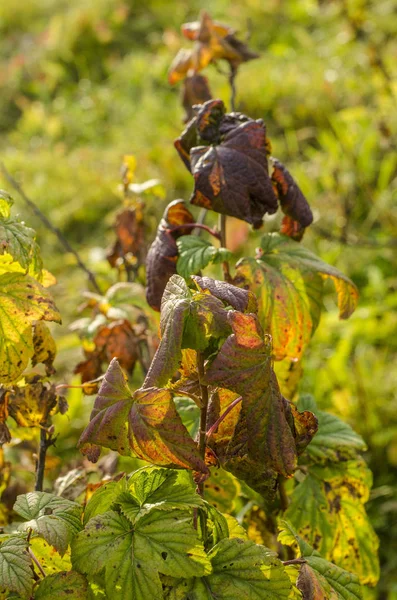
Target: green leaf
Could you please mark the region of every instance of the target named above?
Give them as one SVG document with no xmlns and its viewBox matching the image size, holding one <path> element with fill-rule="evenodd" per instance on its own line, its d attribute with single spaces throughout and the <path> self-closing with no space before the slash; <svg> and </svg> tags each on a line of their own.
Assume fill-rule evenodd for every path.
<svg viewBox="0 0 397 600">
<path fill-rule="evenodd" d="M 266 600 L 288 599 L 290 592 L 291 586 L 288 576 L 285 572 L 280 561 L 270 552 L 262 546 L 255 545 L 252 541 L 235 538 L 231 539 L 224 538 L 211 551 L 208 555 L 212 563 L 213 573 L 201 580 L 197 578 L 191 582 L 180 582 L 179 587 L 181 595 L 174 594 L 170 596 L 172 599 L 189 600 L 249 600 Z"/>
<path fill-rule="evenodd" d="M 0 276 L 0 383 L 11 383 L 19 377 L 27 365 L 29 359 L 34 353 L 32 334 L 32 323 L 39 320 L 61 322 L 61 318 L 48 291 L 32 277 L 19 273 L 6 273 Z"/>
<path fill-rule="evenodd" d="M 313 399 L 309 396 L 303 396 L 299 399 L 297 407 L 301 410 L 310 410 L 315 413 L 318 419 L 318 431 L 307 449 L 307 451 L 311 458 L 319 462 L 324 462 L 327 460 L 338 461 L 342 458 L 354 458 L 357 452 L 366 450 L 366 445 L 364 441 L 351 427 L 336 416 L 318 409 Z"/>
<path fill-rule="evenodd" d="M 173 275 L 168 282 L 162 298 L 160 327 L 161 331 L 161 340 L 145 380 L 143 388 L 166 385 L 177 369 L 182 359 L 182 348 L 188 348 L 203 351 L 209 347 L 213 339 L 218 339 L 228 334 L 227 312 L 222 301 L 213 295 L 199 291 L 191 292 L 183 278 L 177 275 Z"/>
<path fill-rule="evenodd" d="M 178 274 L 187 279 L 193 274 L 196 274 L 212 262 L 221 262 L 231 259 L 232 253 L 225 248 L 216 248 L 209 242 L 200 237 L 193 235 L 186 235 L 179 238 L 176 243 L 179 251 L 179 256 L 177 264 L 177 268 Z"/>
<path fill-rule="evenodd" d="M 352 281 L 335 268 L 325 263 L 299 243 L 285 236 L 277 234 L 268 234 L 262 238 L 260 255 L 259 259 L 243 258 L 236 266 L 239 284 L 248 286 L 257 296 L 259 304 L 259 317 L 265 332 L 270 333 L 273 341 L 273 352 L 277 361 L 286 358 L 293 360 L 300 359 L 318 325 L 322 310 L 323 280 L 329 278 L 334 282 L 337 294 L 340 318 L 344 319 L 349 317 L 355 309 L 358 301 L 358 291 Z"/>
<path fill-rule="evenodd" d="M 78 571 L 92 575 L 105 570 L 106 592 L 117 600 L 128 598 L 136 598 L 140 600 L 158 600 L 162 598 L 162 588 L 157 571 L 167 574 L 171 572 L 177 576 L 209 573 L 210 565 L 203 548 L 191 523 L 192 517 L 177 510 L 170 515 L 159 511 L 154 511 L 141 519 L 133 529 L 129 520 L 113 511 L 109 511 L 90 520 L 85 529 L 76 536 L 72 544 L 72 563 Z"/>
<path fill-rule="evenodd" d="M 379 577 L 379 565 L 377 556 L 378 540 L 364 509 L 364 504 L 368 500 L 371 483 L 371 474 L 363 460 L 336 463 L 328 466 L 315 465 L 310 467 L 307 476 L 295 489 L 291 498 L 291 503 L 285 515 L 300 535 L 304 535 L 313 547 L 329 560 L 349 571 L 356 573 L 363 584 L 375 585 Z"/>
<path fill-rule="evenodd" d="M 139 520 L 135 528 L 134 550 L 137 556 L 146 561 L 163 574 L 178 577 L 190 577 L 206 575 L 211 572 L 211 566 L 202 544 L 197 538 L 197 533 L 192 524 L 192 513 L 177 511 L 171 513 L 154 510 Z"/>
<path fill-rule="evenodd" d="M 74 502 L 43 492 L 34 492 L 18 496 L 13 510 L 28 521 L 21 526 L 24 530 L 31 528 L 40 535 L 62 555 L 66 550 L 73 537 L 81 528 L 81 514 L 82 510 L 81 506 Z"/>
<path fill-rule="evenodd" d="M 6 219 L 10 217 L 11 211 L 11 206 L 13 205 L 13 201 L 11 197 L 6 191 L 2 190 L 0 190 L 0 218 L 2 218 Z"/>
<path fill-rule="evenodd" d="M 99 514 L 101 514 L 109 510 L 121 494 L 126 491 L 127 487 L 126 479 L 124 477 L 118 481 L 111 481 L 103 485 L 96 490 L 89 500 L 85 508 L 83 522 L 85 526 L 90 519 Z"/>
<path fill-rule="evenodd" d="M 35 240 L 36 232 L 32 229 L 27 227 L 16 218 L 9 217 L 0 219 L 0 238 L 1 242 L 0 249 L 0 254 L 6 253 L 11 255 L 15 261 L 19 263 L 26 273 L 36 277 L 40 276 L 42 268 L 42 262 L 39 248 Z"/>
<path fill-rule="evenodd" d="M 58 573 L 46 576 L 39 584 L 35 590 L 34 597 L 35 600 L 54 600 L 55 598 L 61 600 L 71 599 L 76 600 L 88 600 L 88 584 L 86 578 L 82 575 L 74 571 L 64 571 Z"/>
<path fill-rule="evenodd" d="M 17 537 L 13 537 L 3 542 L 0 546 L 0 578 L 1 586 L 6 588 L 9 591 L 15 591 L 23 598 L 30 598 L 33 582 L 31 563 L 31 559 L 28 553 L 28 546 L 26 540 Z"/>
<path fill-rule="evenodd" d="M 228 472 L 222 469 L 212 469 L 210 477 L 204 482 L 204 498 L 217 509 L 222 512 L 233 512 L 236 502 L 240 495 L 241 489 L 238 479 Z"/>
<path fill-rule="evenodd" d="M 71 570 L 70 552 L 69 548 L 63 556 L 62 556 L 47 542 L 41 537 L 32 537 L 30 540 L 30 547 L 46 574 L 54 573 L 56 571 L 67 571 Z M 39 568 L 33 562 L 32 566 L 34 567 L 36 573 L 40 576 Z"/>
<path fill-rule="evenodd" d="M 123 514 L 134 523 L 146 514 L 154 509 L 168 511 L 177 509 L 182 510 L 189 510 L 203 506 L 203 501 L 196 491 L 190 473 L 183 471 L 173 471 L 169 469 L 161 469 L 151 467 L 140 470 L 129 480 L 129 490 L 116 500 Z"/>
<path fill-rule="evenodd" d="M 279 541 L 286 545 L 291 545 L 298 544 L 299 552 L 300 556 L 305 559 L 309 567 L 313 570 L 321 588 L 324 590 L 325 594 L 317 597 L 331 598 L 335 597 L 341 600 L 361 600 L 362 596 L 361 587 L 357 576 L 333 564 L 324 558 L 296 533 L 292 526 L 286 521 L 281 521 L 282 530 L 279 536 Z"/>
</svg>

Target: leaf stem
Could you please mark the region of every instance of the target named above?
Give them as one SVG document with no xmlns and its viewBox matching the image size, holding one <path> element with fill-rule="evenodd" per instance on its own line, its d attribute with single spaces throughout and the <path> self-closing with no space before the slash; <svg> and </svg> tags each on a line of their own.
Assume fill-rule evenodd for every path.
<svg viewBox="0 0 397 600">
<path fill-rule="evenodd" d="M 169 227 L 168 230 L 170 233 L 183 229 L 199 229 L 207 231 L 210 235 L 214 236 L 216 239 L 221 240 L 221 236 L 220 232 L 217 231 L 204 224 L 202 224 L 198 222 L 194 223 L 190 223 L 179 225 Z"/>
<path fill-rule="evenodd" d="M 285 488 L 285 479 L 280 474 L 278 477 L 279 494 L 280 498 L 281 509 L 284 513 L 286 511 L 289 505 L 289 501 Z"/>
<path fill-rule="evenodd" d="M 229 413 L 236 405 L 242 401 L 242 396 L 239 396 L 239 397 L 232 401 L 231 403 L 220 416 L 215 422 L 208 430 L 206 436 L 207 441 L 217 430 L 219 426 Z"/>
<path fill-rule="evenodd" d="M 226 215 L 220 214 L 219 216 L 220 244 L 222 248 L 227 248 L 226 231 Z M 231 279 L 229 263 L 228 261 L 222 261 L 222 265 L 224 280 L 227 282 L 231 282 Z"/>
<path fill-rule="evenodd" d="M 43 577 L 46 577 L 46 574 L 42 566 L 34 554 L 30 547 L 28 549 L 29 554 L 31 558 L 38 568 Z"/>
<path fill-rule="evenodd" d="M 97 292 L 101 294 L 101 290 L 93 273 L 85 264 L 78 253 L 70 244 L 59 229 L 52 224 L 36 205 L 26 194 L 20 185 L 7 170 L 3 163 L 0 163 L 0 168 L 5 178 L 21 197 L 28 206 L 47 228 L 54 233 L 65 250 L 74 256 L 78 265 L 86 274 L 92 285 Z"/>
<path fill-rule="evenodd" d="M 200 387 L 201 397 L 200 423 L 198 449 L 201 457 L 205 461 L 206 438 L 207 434 L 206 428 L 207 426 L 207 414 L 209 397 L 207 385 L 203 383 L 205 374 L 204 365 L 204 356 L 202 352 L 197 352 L 197 365 Z M 198 493 L 203 496 L 203 484 L 201 481 L 197 487 Z"/>
<path fill-rule="evenodd" d="M 236 91 L 235 80 L 237 73 L 237 68 L 232 65 L 230 65 L 230 72 L 229 77 L 228 79 L 231 90 L 231 96 L 230 101 L 231 111 L 235 113 L 235 107 Z"/>
</svg>

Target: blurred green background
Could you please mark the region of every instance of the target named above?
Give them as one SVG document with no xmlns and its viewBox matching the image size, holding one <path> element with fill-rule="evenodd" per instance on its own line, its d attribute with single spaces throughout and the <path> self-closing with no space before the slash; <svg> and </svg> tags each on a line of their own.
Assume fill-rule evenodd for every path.
<svg viewBox="0 0 397 600">
<path fill-rule="evenodd" d="M 120 205 L 119 170 L 123 154 L 134 154 L 137 159 L 137 182 L 159 177 L 165 189 L 165 199 L 147 197 L 152 233 L 166 203 L 176 197 L 189 198 L 193 182 L 171 144 L 181 131 L 180 89 L 167 84 L 167 68 L 181 45 L 187 45 L 178 31 L 181 23 L 196 19 L 200 8 L 206 8 L 214 18 L 237 28 L 243 38 L 250 31 L 250 47 L 260 52 L 261 58 L 241 66 L 237 79 L 237 109 L 265 121 L 275 156 L 287 164 L 312 206 L 316 220 L 303 242 L 326 260 L 348 274 L 360 288 L 361 298 L 358 310 L 348 322 L 338 322 L 333 296 L 326 297 L 327 309 L 307 355 L 301 391 L 313 393 L 319 405 L 343 416 L 364 438 L 368 446 L 367 459 L 374 474 L 373 494 L 367 507 L 381 541 L 382 578 L 378 588 L 378 599 L 397 599 L 397 150 L 397 0 L 266 0 L 204 1 L 192 0 L 30 0 L 22 5 L 15 2 L 0 2 L 0 116 L 1 160 L 30 196 L 97 273 L 104 288 L 115 280 L 103 257 L 114 236 L 111 226 Z M 59 373 L 67 379 L 81 356 L 78 338 L 68 330 L 87 283 L 71 255 L 65 255 L 58 242 L 16 196 L 16 208 L 28 224 L 36 228 L 46 265 L 59 280 L 53 292 L 65 322 L 56 332 L 60 349 Z M 74 450 L 75 440 L 85 423 L 91 404 L 77 393 L 70 396 L 71 410 L 61 433 L 62 447 Z M 206 72 L 214 95 L 229 103 L 228 78 L 211 66 Z M 244 247 L 254 248 L 259 234 L 250 232 Z M 276 229 L 277 222 L 269 219 L 267 229 Z M 3 177 L 1 187 L 13 192 Z"/>
</svg>

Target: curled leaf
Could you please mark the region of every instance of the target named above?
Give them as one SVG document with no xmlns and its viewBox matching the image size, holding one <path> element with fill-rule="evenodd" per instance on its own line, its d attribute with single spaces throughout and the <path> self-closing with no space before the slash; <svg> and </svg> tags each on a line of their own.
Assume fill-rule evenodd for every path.
<svg viewBox="0 0 397 600">
<path fill-rule="evenodd" d="M 168 281 L 172 275 L 176 274 L 176 266 L 178 255 L 178 248 L 176 243 L 176 239 L 181 236 L 190 233 L 190 229 L 184 229 L 182 225 L 193 223 L 194 219 L 182 200 L 175 200 L 168 205 L 158 227 L 156 237 L 149 250 L 146 261 L 147 274 L 146 272 L 147 282 L 146 295 L 147 301 L 152 308 L 158 311 L 160 310 L 161 300 L 164 290 Z"/>
<path fill-rule="evenodd" d="M 134 208 L 126 208 L 117 214 L 114 228 L 116 233 L 117 238 L 114 244 L 107 254 L 108 263 L 113 267 L 119 266 L 119 262 L 121 261 L 129 254 L 142 259 L 145 250 L 144 229 L 142 206 L 140 203 Z"/>
<path fill-rule="evenodd" d="M 273 164 L 272 181 L 280 202 L 281 207 L 284 213 L 299 223 L 304 228 L 308 227 L 313 222 L 313 215 L 306 199 L 299 187 L 290 173 L 282 163 L 276 159 L 271 160 Z"/>
<path fill-rule="evenodd" d="M 190 121 L 194 116 L 193 106 L 196 105 L 201 104 L 211 99 L 212 95 L 209 87 L 207 78 L 199 74 L 195 74 L 185 78 L 184 83 L 182 99 L 182 103 L 185 110 L 185 115 L 184 122 Z"/>
</svg>

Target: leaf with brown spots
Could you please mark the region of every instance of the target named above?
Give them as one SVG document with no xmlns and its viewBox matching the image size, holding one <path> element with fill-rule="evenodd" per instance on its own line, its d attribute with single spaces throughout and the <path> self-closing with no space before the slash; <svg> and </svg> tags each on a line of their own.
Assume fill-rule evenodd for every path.
<svg viewBox="0 0 397 600">
<path fill-rule="evenodd" d="M 352 281 L 337 269 L 325 263 L 300 244 L 289 238 L 278 234 L 267 234 L 262 238 L 260 254 L 257 259 L 245 258 L 236 264 L 237 274 L 235 284 L 249 289 L 257 295 L 259 306 L 259 319 L 265 331 L 271 334 L 273 342 L 273 353 L 276 360 L 287 358 L 294 360 L 300 359 L 319 323 L 322 307 L 324 280 L 331 279 L 336 288 L 340 319 L 347 319 L 354 311 L 358 301 L 358 290 Z"/>
<path fill-rule="evenodd" d="M 162 466 L 193 469 L 206 474 L 208 470 L 198 453 L 197 447 L 184 426 L 173 402 L 171 392 L 165 389 L 153 388 L 137 390 L 132 396 L 127 385 L 122 371 L 116 359 L 112 360 L 95 402 L 89 423 L 79 440 L 79 446 L 83 448 L 92 444 L 116 450 L 123 455 L 129 455 L 131 449 L 135 455 L 157 465 Z"/>
<path fill-rule="evenodd" d="M 33 367 L 34 366 L 39 363 L 43 363 L 45 365 L 47 377 L 54 374 L 55 370 L 53 366 L 57 351 L 55 342 L 47 325 L 42 321 L 38 321 L 33 326 L 33 340 L 34 354 L 31 359 Z"/>
<path fill-rule="evenodd" d="M 39 584 L 35 590 L 35 600 L 53 600 L 57 597 L 57 600 L 65 600 L 73 598 L 73 600 L 87 600 L 88 596 L 88 583 L 86 577 L 75 571 L 62 571 L 57 573 L 47 575 Z"/>
<path fill-rule="evenodd" d="M 136 456 L 153 464 L 170 468 L 187 468 L 207 474 L 209 470 L 199 455 L 197 446 L 188 433 L 173 403 L 171 391 L 157 388 L 150 388 L 136 391 L 133 397 L 133 403 L 128 414 L 129 430 L 129 440 L 130 446 Z"/>
<path fill-rule="evenodd" d="M 349 600 L 362 600 L 362 592 L 359 580 L 356 575 L 328 561 L 298 534 L 293 527 L 288 521 L 281 521 L 281 532 L 278 539 L 283 544 L 290 546 L 298 546 L 298 555 L 304 559 L 309 570 L 305 569 L 299 583 L 299 589 L 303 592 L 318 595 L 307 596 L 303 596 L 304 600 Z M 318 584 L 314 583 L 314 578 L 318 579 Z"/>
<path fill-rule="evenodd" d="M 307 475 L 296 487 L 291 498 L 291 503 L 285 515 L 300 535 L 304 536 L 323 556 L 337 565 L 358 575 L 362 584 L 374 585 L 379 577 L 379 565 L 377 556 L 378 540 L 365 511 L 364 505 L 367 501 L 372 480 L 370 472 L 361 458 L 344 462 L 332 463 L 328 466 L 314 465 L 310 466 Z"/>
<path fill-rule="evenodd" d="M 297 456 L 293 432 L 289 423 L 284 404 L 271 363 L 271 344 L 263 335 L 256 316 L 251 314 L 246 315 L 231 310 L 227 315 L 234 333 L 227 338 L 216 357 L 207 369 L 206 376 L 207 383 L 226 388 L 242 396 L 241 408 L 234 432 L 225 451 L 224 459 L 224 467 L 243 479 L 252 487 L 258 491 L 257 480 L 266 473 L 265 486 L 274 489 L 277 473 L 288 477 L 293 473 L 296 466 Z M 263 487 L 263 480 L 259 485 Z"/>
<path fill-rule="evenodd" d="M 26 367 L 34 352 L 32 333 L 32 324 L 36 321 L 54 321 L 60 324 L 61 318 L 56 308 L 50 293 L 32 277 L 19 273 L 6 273 L 0 276 L 0 383 L 11 383 L 16 381 Z"/>
<path fill-rule="evenodd" d="M 155 310 L 160 310 L 162 296 L 168 281 L 172 275 L 176 274 L 176 266 L 178 255 L 178 248 L 175 240 L 180 236 L 189 234 L 191 229 L 182 227 L 184 225 L 194 223 L 194 218 L 182 200 L 175 200 L 168 205 L 158 227 L 156 237 L 149 250 L 146 261 L 146 276 L 147 280 L 146 295 L 148 304 Z"/>
<path fill-rule="evenodd" d="M 57 413 L 58 403 L 60 397 L 56 395 L 54 387 L 42 382 L 39 376 L 35 376 L 30 378 L 26 378 L 26 383 L 22 386 L 13 386 L 9 388 L 6 395 L 7 397 L 9 414 L 16 422 L 20 427 L 35 427 L 48 424 L 49 415 Z"/>
</svg>

